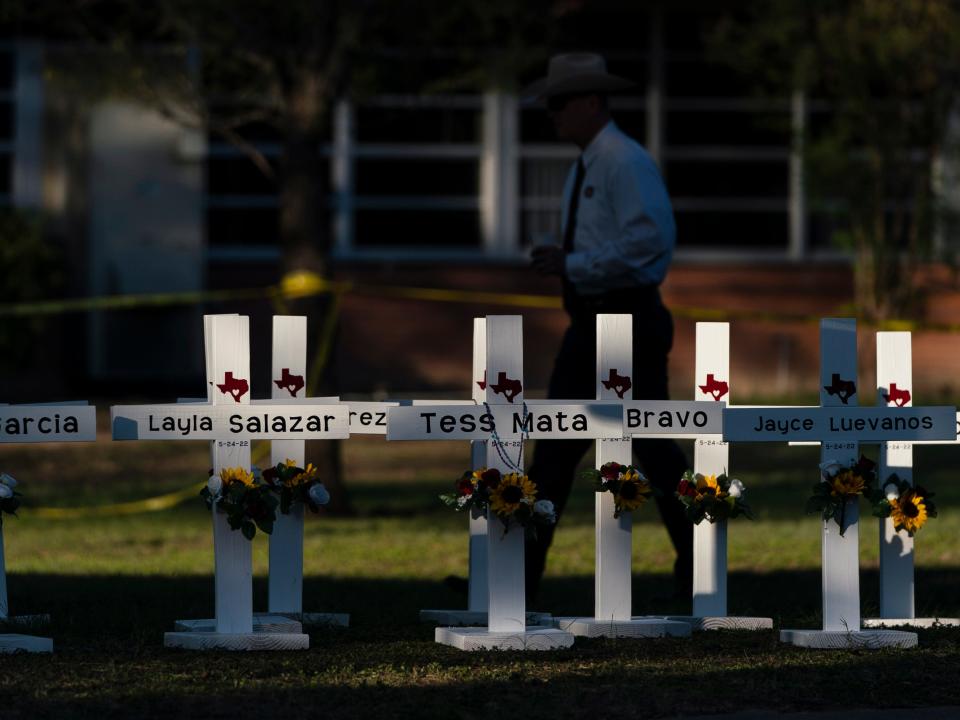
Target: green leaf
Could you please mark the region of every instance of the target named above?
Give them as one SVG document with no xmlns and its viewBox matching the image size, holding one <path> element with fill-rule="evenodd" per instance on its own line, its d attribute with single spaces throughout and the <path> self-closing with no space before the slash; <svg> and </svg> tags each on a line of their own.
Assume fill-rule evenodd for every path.
<svg viewBox="0 0 960 720">
<path fill-rule="evenodd" d="M 256 527 L 254 523 L 246 519 L 242 524 L 240 529 L 243 535 L 246 539 L 251 541 L 254 539 L 256 532 Z"/>
</svg>

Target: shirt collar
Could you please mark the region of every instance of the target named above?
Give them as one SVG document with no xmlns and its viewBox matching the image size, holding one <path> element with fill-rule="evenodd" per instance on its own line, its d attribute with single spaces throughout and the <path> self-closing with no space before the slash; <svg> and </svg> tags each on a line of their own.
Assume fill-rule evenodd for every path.
<svg viewBox="0 0 960 720">
<path fill-rule="evenodd" d="M 589 168 L 592 162 L 600 153 L 607 140 L 616 130 L 616 126 L 613 120 L 610 120 L 595 136 L 584 150 L 581 155 L 585 168 Z"/>
</svg>

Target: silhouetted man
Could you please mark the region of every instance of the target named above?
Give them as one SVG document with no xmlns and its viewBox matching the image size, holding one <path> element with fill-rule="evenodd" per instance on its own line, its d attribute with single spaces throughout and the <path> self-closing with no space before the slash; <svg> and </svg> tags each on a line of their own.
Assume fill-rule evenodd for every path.
<svg viewBox="0 0 960 720">
<path fill-rule="evenodd" d="M 576 144 L 582 153 L 569 173 L 564 190 L 562 210 L 563 245 L 534 247 L 531 264 L 538 273 L 562 277 L 564 308 L 571 318 L 555 362 L 549 386 L 549 398 L 595 399 L 596 377 L 596 314 L 621 313 L 633 316 L 633 399 L 668 399 L 667 360 L 673 337 L 672 317 L 661 301 L 658 289 L 666 274 L 675 244 L 675 225 L 670 201 L 658 168 L 644 148 L 617 128 L 608 109 L 607 95 L 630 88 L 634 83 L 607 73 L 604 59 L 597 54 L 559 54 L 550 60 L 547 77 L 530 86 L 524 95 L 545 101 L 558 138 Z M 634 440 L 633 450 L 644 473 L 663 495 L 656 502 L 677 554 L 674 570 L 676 597 L 689 596 L 692 580 L 692 528 L 673 492 L 688 464 L 681 450 L 671 439 Z M 591 445 L 589 440 L 538 441 L 529 475 L 538 484 L 539 496 L 553 500 L 559 518 L 566 505 L 577 465 Z M 538 529 L 538 540 L 526 543 L 527 596 L 531 602 L 536 595 L 553 535 L 553 527 Z"/>
</svg>

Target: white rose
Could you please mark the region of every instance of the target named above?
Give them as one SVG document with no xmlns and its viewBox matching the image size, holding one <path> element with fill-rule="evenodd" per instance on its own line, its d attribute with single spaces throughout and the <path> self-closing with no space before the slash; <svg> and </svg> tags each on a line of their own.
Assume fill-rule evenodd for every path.
<svg viewBox="0 0 960 720">
<path fill-rule="evenodd" d="M 18 483 L 15 478 L 10 475 L 6 473 L 0 473 L 0 483 L 9 487 L 12 488 L 16 487 Z"/>
<path fill-rule="evenodd" d="M 845 466 L 835 459 L 821 464 L 820 463 L 819 467 L 823 475 L 831 478 L 837 475 Z"/>
<path fill-rule="evenodd" d="M 899 491 L 897 485 L 893 483 L 889 483 L 884 486 L 884 492 L 887 500 L 891 502 L 899 498 Z"/>
<path fill-rule="evenodd" d="M 317 483 L 312 485 L 308 494 L 311 501 L 318 505 L 324 505 L 330 502 L 330 494 L 322 483 Z"/>
<path fill-rule="evenodd" d="M 4 484 L 0 484 L 0 500 L 11 498 L 13 495 L 13 490 L 8 486 Z"/>
<path fill-rule="evenodd" d="M 736 498 L 740 498 L 745 489 L 743 483 L 738 479 L 735 478 L 730 480 L 730 485 L 728 490 L 728 494 L 732 497 Z"/>
<path fill-rule="evenodd" d="M 543 516 L 548 522 L 555 522 L 556 516 L 554 504 L 549 500 L 538 500 L 533 507 L 533 511 L 535 514 Z"/>
<path fill-rule="evenodd" d="M 209 477 L 207 484 L 208 491 L 216 498 L 220 493 L 223 485 L 222 480 L 218 474 L 214 474 Z"/>
</svg>

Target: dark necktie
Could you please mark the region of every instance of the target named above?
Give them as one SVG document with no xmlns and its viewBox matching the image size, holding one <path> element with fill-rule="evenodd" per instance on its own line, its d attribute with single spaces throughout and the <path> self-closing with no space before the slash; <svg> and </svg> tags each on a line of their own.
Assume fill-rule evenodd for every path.
<svg viewBox="0 0 960 720">
<path fill-rule="evenodd" d="M 580 196 L 585 174 L 585 166 L 581 155 L 578 160 L 573 190 L 570 199 L 566 224 L 565 227 L 563 248 L 566 253 L 573 252 L 579 202 Z"/>
<path fill-rule="evenodd" d="M 574 184 L 569 203 L 568 211 L 564 233 L 563 250 L 567 254 L 574 252 L 574 238 L 576 230 L 577 218 L 580 196 L 585 175 L 585 166 L 581 155 L 578 160 Z M 564 273 L 562 280 L 564 307 L 569 311 L 575 310 L 577 303 L 577 294 L 572 284 Z"/>
</svg>

